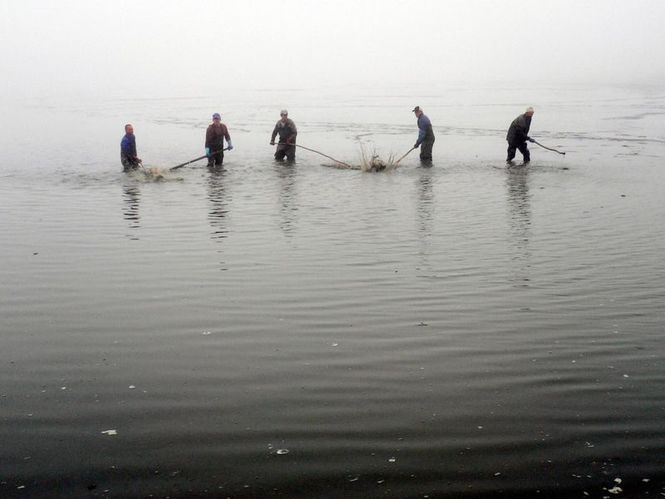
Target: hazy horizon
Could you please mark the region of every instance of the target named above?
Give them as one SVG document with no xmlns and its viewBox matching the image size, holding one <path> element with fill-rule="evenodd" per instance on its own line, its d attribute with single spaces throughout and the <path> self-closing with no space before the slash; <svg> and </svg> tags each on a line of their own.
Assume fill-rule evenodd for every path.
<svg viewBox="0 0 665 499">
<path fill-rule="evenodd" d="M 495 82 L 524 82 L 525 86 L 546 83 L 630 84 L 665 84 L 665 35 L 659 23 L 665 18 L 665 2 L 647 0 L 633 3 L 595 0 L 580 3 L 567 0 L 554 2 L 426 1 L 311 2 L 290 0 L 280 4 L 265 1 L 231 2 L 88 2 L 73 0 L 54 3 L 36 0 L 4 3 L 0 8 L 3 21 L 0 56 L 8 70 L 3 83 L 5 100 L 64 95 L 101 96 L 171 96 L 218 93 L 234 89 L 274 89 L 361 86 L 413 86 L 414 93 L 451 84 L 489 85 Z"/>
</svg>

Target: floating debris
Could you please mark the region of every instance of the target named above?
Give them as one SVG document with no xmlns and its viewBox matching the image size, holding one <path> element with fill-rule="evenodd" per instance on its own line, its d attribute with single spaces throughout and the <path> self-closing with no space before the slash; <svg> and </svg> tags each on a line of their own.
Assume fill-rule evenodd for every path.
<svg viewBox="0 0 665 499">
<path fill-rule="evenodd" d="M 285 455 L 289 453 L 289 450 L 287 449 L 278 449 L 276 452 L 277 455 Z"/>
<path fill-rule="evenodd" d="M 117 435 L 117 430 L 113 429 L 108 429 L 110 430 L 105 430 L 100 433 L 105 434 L 109 436 L 113 436 Z"/>
</svg>

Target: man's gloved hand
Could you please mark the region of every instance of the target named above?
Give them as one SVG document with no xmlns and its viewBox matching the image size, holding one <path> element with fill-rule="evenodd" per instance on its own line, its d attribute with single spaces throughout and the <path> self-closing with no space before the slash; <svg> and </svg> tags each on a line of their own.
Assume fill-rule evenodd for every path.
<svg viewBox="0 0 665 499">
<path fill-rule="evenodd" d="M 227 149 L 230 151 L 231 149 L 232 151 L 234 147 L 233 146 L 231 141 L 228 141 L 228 145 Z"/>
<path fill-rule="evenodd" d="M 271 140 L 270 145 L 275 145 L 275 143 L 276 142 L 272 141 Z"/>
<path fill-rule="evenodd" d="M 211 155 L 211 153 L 210 148 L 206 147 L 205 150 L 205 152 L 206 156 L 210 157 Z"/>
<path fill-rule="evenodd" d="M 536 141 L 532 138 L 528 137 L 527 137 L 527 140 L 532 143 Z"/>
<path fill-rule="evenodd" d="M 419 146 L 419 145 L 417 142 L 415 145 L 414 143 L 413 149 L 417 149 Z"/>
</svg>

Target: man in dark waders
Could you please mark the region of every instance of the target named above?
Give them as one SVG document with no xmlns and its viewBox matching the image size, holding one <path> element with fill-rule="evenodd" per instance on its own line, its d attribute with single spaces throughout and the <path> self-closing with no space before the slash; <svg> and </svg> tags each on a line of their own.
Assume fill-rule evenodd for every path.
<svg viewBox="0 0 665 499">
<path fill-rule="evenodd" d="M 215 113 L 212 115 L 213 123 L 209 125 L 206 132 L 205 147 L 205 151 L 208 158 L 208 167 L 220 166 L 223 164 L 224 154 L 224 139 L 226 139 L 228 150 L 232 150 L 233 147 L 228 129 L 225 124 L 221 123 L 221 117 L 219 113 Z"/>
<path fill-rule="evenodd" d="M 519 116 L 513 120 L 508 130 L 506 138 L 508 145 L 506 165 L 510 166 L 513 165 L 513 160 L 516 154 L 516 150 L 519 150 L 523 156 L 523 164 L 526 165 L 530 162 L 530 152 L 525 141 L 534 142 L 528 135 L 532 118 L 534 111 L 533 107 L 528 107 L 525 113 Z"/>
<path fill-rule="evenodd" d="M 283 161 L 284 157 L 291 162 L 295 160 L 297 128 L 293 120 L 288 118 L 288 111 L 284 109 L 280 111 L 280 120 L 277 121 L 271 136 L 270 145 L 274 145 L 276 136 L 279 134 L 279 141 L 274 156 L 277 161 Z"/>
<path fill-rule="evenodd" d="M 125 124 L 125 134 L 121 141 L 121 162 L 123 166 L 123 171 L 128 172 L 139 168 L 141 163 L 141 159 L 137 157 L 136 144 L 133 127 L 131 124 Z"/>
<path fill-rule="evenodd" d="M 419 132 L 417 140 L 413 147 L 416 148 L 421 147 L 420 156 L 421 162 L 428 164 L 432 162 L 432 150 L 435 139 L 430 119 L 425 115 L 420 107 L 416 106 L 412 111 L 416 114 Z"/>
</svg>

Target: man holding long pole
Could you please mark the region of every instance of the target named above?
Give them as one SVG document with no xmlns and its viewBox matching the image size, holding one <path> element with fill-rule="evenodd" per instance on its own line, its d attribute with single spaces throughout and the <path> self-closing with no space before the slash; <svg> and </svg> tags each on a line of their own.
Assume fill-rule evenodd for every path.
<svg viewBox="0 0 665 499">
<path fill-rule="evenodd" d="M 232 150 L 233 147 L 228 129 L 225 124 L 221 123 L 221 117 L 219 113 L 214 113 L 212 117 L 213 121 L 208 127 L 206 131 L 205 148 L 206 154 L 208 158 L 208 167 L 219 167 L 223 164 L 224 154 L 224 139 L 226 139 L 228 150 Z"/>
<path fill-rule="evenodd" d="M 413 148 L 415 149 L 421 146 L 420 157 L 421 162 L 426 163 L 431 163 L 432 159 L 432 150 L 435 139 L 431 122 L 429 118 L 425 115 L 420 107 L 417 106 L 412 110 L 417 118 L 417 123 L 419 131 L 417 140 Z"/>
<path fill-rule="evenodd" d="M 513 164 L 513 160 L 516 154 L 516 150 L 519 150 L 523 156 L 523 162 L 526 166 L 530 161 L 530 152 L 525 141 L 535 142 L 528 135 L 532 118 L 534 111 L 533 107 L 528 107 L 525 113 L 519 116 L 513 120 L 508 130 L 506 138 L 508 145 L 506 164 L 509 166 Z"/>
<path fill-rule="evenodd" d="M 279 143 L 277 146 L 274 157 L 278 161 L 283 161 L 285 156 L 289 162 L 293 162 L 295 159 L 297 130 L 295 123 L 288 116 L 288 111 L 284 109 L 280 111 L 280 120 L 278 120 L 274 128 L 271 136 L 270 145 L 274 145 L 277 135 L 279 135 Z"/>
</svg>

